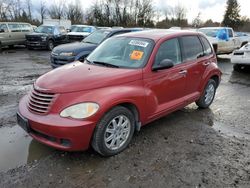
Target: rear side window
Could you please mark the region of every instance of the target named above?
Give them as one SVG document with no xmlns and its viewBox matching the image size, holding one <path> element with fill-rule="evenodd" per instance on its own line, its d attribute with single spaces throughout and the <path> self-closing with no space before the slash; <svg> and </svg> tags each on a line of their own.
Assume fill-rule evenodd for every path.
<svg viewBox="0 0 250 188">
<path fill-rule="evenodd" d="M 183 53 L 183 60 L 186 61 L 190 61 L 195 60 L 200 57 L 203 56 L 203 50 L 202 45 L 198 37 L 196 36 L 183 36 L 185 37 L 181 37 Z"/>
<path fill-rule="evenodd" d="M 161 61 L 165 59 L 169 59 L 173 61 L 175 65 L 176 64 L 180 64 L 181 62 L 181 53 L 180 51 L 179 40 L 176 38 L 165 41 L 161 44 L 160 48 L 159 48 L 155 58 L 155 64 L 156 66 L 160 64 Z"/>
<path fill-rule="evenodd" d="M 232 29 L 227 29 L 228 34 L 230 38 L 233 37 L 233 33 Z"/>
<path fill-rule="evenodd" d="M 201 37 L 201 40 L 203 44 L 204 50 L 204 54 L 205 56 L 208 55 L 212 54 L 212 50 L 211 46 L 208 41 L 208 40 L 203 37 Z"/>
<path fill-rule="evenodd" d="M 9 28 L 11 32 L 21 32 L 21 26 L 20 28 L 19 24 L 8 24 Z"/>
<path fill-rule="evenodd" d="M 31 26 L 28 24 L 20 24 L 20 25 L 22 32 L 28 32 L 32 30 Z"/>
</svg>

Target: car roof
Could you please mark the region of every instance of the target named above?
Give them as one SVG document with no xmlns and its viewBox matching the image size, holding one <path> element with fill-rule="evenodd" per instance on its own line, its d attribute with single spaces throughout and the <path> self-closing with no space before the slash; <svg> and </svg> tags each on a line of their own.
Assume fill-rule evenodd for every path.
<svg viewBox="0 0 250 188">
<path fill-rule="evenodd" d="M 127 32 L 134 31 L 143 31 L 143 29 L 137 28 L 110 28 L 106 29 L 99 29 L 102 31 L 108 31 L 112 33 L 123 31 L 129 31 Z"/>
<path fill-rule="evenodd" d="M 123 34 L 121 35 L 124 36 L 135 37 L 142 38 L 146 38 L 151 39 L 155 41 L 157 41 L 161 39 L 161 38 L 170 37 L 176 37 L 186 35 L 198 35 L 199 33 L 197 32 L 185 30 L 180 30 L 162 29 L 153 29 L 149 30 L 146 30 L 138 32 L 134 32 Z"/>
<path fill-rule="evenodd" d="M 222 28 L 233 29 L 231 27 L 203 27 L 198 29 L 224 29 Z"/>
<path fill-rule="evenodd" d="M 0 22 L 0 24 L 25 24 L 32 25 L 30 23 L 22 22 Z"/>
</svg>

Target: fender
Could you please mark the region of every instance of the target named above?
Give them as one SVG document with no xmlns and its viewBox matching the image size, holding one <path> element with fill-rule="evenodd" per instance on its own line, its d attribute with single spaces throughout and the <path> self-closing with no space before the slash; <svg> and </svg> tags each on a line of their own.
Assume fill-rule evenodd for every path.
<svg viewBox="0 0 250 188">
<path fill-rule="evenodd" d="M 61 105 L 56 105 L 52 107 L 51 112 L 54 113 L 60 113 L 64 109 L 72 105 L 85 102 L 93 102 L 98 103 L 100 107 L 98 111 L 95 115 L 88 118 L 89 121 L 97 121 L 101 119 L 109 110 L 118 105 L 125 104 L 132 104 L 137 109 L 138 113 L 138 118 L 141 123 L 144 124 L 146 120 L 147 110 L 146 102 L 145 91 L 142 80 L 138 80 L 119 86 L 118 85 L 102 88 L 86 91 L 82 91 L 70 93 L 61 94 L 56 100 L 57 100 L 56 104 L 60 104 Z M 67 103 L 67 98 L 75 98 L 69 103 Z"/>
<path fill-rule="evenodd" d="M 211 77 L 216 76 L 219 78 L 218 83 L 219 85 L 222 73 L 219 68 L 217 64 L 218 63 L 212 62 L 206 69 L 202 77 L 202 81 L 199 87 L 200 94 L 201 93 L 203 93 L 204 89 L 206 86 L 208 81 Z"/>
</svg>

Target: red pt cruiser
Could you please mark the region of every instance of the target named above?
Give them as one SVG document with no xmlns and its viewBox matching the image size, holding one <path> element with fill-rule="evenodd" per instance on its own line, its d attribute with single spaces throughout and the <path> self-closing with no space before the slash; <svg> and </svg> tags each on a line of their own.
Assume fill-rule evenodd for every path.
<svg viewBox="0 0 250 188">
<path fill-rule="evenodd" d="M 216 56 L 211 45 L 203 34 L 194 32 L 163 30 L 153 30 L 126 34 L 110 38 L 103 43 L 90 54 L 84 63 L 78 62 L 72 63 L 44 74 L 35 81 L 32 91 L 21 99 L 17 116 L 18 124 L 28 132 L 32 137 L 40 142 L 59 149 L 70 151 L 85 150 L 91 145 L 99 153 L 104 156 L 109 156 L 117 154 L 126 148 L 130 142 L 135 131 L 144 125 L 194 102 L 201 108 L 206 108 L 211 105 L 221 78 L 221 72 L 217 65 Z"/>
</svg>

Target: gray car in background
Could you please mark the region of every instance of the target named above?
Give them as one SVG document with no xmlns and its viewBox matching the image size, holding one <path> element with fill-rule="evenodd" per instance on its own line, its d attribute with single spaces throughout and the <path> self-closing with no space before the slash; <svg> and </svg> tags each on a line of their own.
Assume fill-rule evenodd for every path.
<svg viewBox="0 0 250 188">
<path fill-rule="evenodd" d="M 7 46 L 12 47 L 15 45 L 25 44 L 26 40 L 25 35 L 31 33 L 33 30 L 32 26 L 28 23 L 16 22 L 0 22 L 0 50 L 3 46 Z"/>
</svg>

